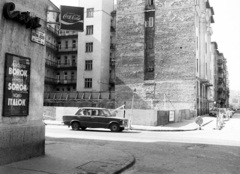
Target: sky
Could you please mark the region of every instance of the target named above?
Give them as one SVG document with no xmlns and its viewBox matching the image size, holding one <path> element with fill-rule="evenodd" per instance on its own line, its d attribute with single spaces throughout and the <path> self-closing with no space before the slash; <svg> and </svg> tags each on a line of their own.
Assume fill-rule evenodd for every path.
<svg viewBox="0 0 240 174">
<path fill-rule="evenodd" d="M 211 6 L 214 10 L 214 16 L 215 23 L 211 24 L 213 31 L 212 42 L 217 42 L 219 52 L 224 54 L 224 56 L 227 60 L 227 64 L 229 75 L 229 79 L 230 83 L 229 84 L 230 90 L 236 90 L 240 91 L 240 43 L 239 45 L 240 37 L 240 25 L 239 21 L 240 13 L 240 0 L 209 0 Z M 78 6 L 78 0 L 51 0 L 56 6 L 60 7 L 60 5 Z"/>
</svg>

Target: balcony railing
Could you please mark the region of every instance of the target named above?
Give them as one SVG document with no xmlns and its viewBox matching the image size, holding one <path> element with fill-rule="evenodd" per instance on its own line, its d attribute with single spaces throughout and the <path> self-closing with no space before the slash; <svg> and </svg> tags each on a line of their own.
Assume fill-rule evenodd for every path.
<svg viewBox="0 0 240 174">
<path fill-rule="evenodd" d="M 66 52 L 73 51 L 77 51 L 77 46 L 73 47 L 61 47 L 57 50 L 60 52 Z"/>
<path fill-rule="evenodd" d="M 220 58 L 217 62 L 219 66 L 220 65 L 223 64 L 223 60 L 221 59 Z"/>
<path fill-rule="evenodd" d="M 111 66 L 115 66 L 115 58 L 110 58 L 110 64 Z"/>
<path fill-rule="evenodd" d="M 47 28 L 47 29 L 57 35 L 59 35 L 59 30 L 58 30 L 50 25 L 48 23 Z"/>
<path fill-rule="evenodd" d="M 57 68 L 70 68 L 68 67 L 72 68 L 70 67 L 75 68 L 77 67 L 77 64 L 75 63 L 65 63 L 61 64 L 57 64 L 57 66 L 56 64 Z"/>
<path fill-rule="evenodd" d="M 56 51 L 58 50 L 58 47 L 55 45 L 47 41 L 46 42 L 46 46 Z"/>
<path fill-rule="evenodd" d="M 49 60 L 47 59 L 46 58 L 45 65 L 49 67 L 53 67 L 56 68 L 57 67 L 57 63 Z"/>
<path fill-rule="evenodd" d="M 110 49 L 115 49 L 116 47 L 116 45 L 115 44 L 111 44 L 110 47 Z"/>
<path fill-rule="evenodd" d="M 77 36 L 78 34 L 78 32 L 74 31 L 60 31 L 59 34 L 59 36 Z"/>
<path fill-rule="evenodd" d="M 111 26 L 110 29 L 111 32 L 116 32 L 116 31 L 115 27 Z"/>
<path fill-rule="evenodd" d="M 55 84 L 76 84 L 76 79 L 58 79 L 49 77 L 45 77 L 45 82 Z"/>
</svg>

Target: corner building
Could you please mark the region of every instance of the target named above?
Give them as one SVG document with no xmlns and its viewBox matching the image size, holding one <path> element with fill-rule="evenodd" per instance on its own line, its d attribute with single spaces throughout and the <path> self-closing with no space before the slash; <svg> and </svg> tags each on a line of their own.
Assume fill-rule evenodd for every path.
<svg viewBox="0 0 240 174">
<path fill-rule="evenodd" d="M 209 103 L 214 102 L 209 99 L 209 89 L 212 85 L 213 79 L 211 75 L 212 70 L 211 55 L 211 37 L 212 33 L 211 24 L 214 22 L 213 17 L 214 12 L 208 1 L 202 0 L 180 0 L 176 1 L 154 0 L 141 0 L 137 1 L 129 0 L 117 0 L 116 31 L 116 82 L 115 88 L 116 96 L 116 108 L 126 102 L 127 108 L 130 108 L 133 103 L 133 109 L 150 109 L 169 110 L 188 109 L 199 115 L 204 114 L 208 112 Z"/>
</svg>

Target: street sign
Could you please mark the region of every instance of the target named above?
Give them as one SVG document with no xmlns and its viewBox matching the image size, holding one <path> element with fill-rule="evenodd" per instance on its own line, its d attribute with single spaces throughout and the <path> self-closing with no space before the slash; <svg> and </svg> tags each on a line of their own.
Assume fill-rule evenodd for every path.
<svg viewBox="0 0 240 174">
<path fill-rule="evenodd" d="M 32 41 L 42 45 L 45 45 L 45 32 L 44 32 L 37 30 L 32 30 L 31 42 Z"/>
</svg>

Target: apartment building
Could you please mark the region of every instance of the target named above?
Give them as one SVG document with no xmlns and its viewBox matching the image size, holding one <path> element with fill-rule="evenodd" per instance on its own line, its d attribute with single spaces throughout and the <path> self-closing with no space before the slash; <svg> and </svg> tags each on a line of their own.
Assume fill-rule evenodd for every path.
<svg viewBox="0 0 240 174">
<path fill-rule="evenodd" d="M 213 9 L 210 5 L 208 0 L 184 1 L 175 1 L 167 2 L 159 0 L 134 1 L 132 0 L 119 0 L 117 6 L 116 29 L 117 33 L 116 40 L 117 47 L 116 52 L 116 82 L 115 86 L 116 100 L 116 107 L 121 105 L 125 101 L 127 106 L 142 109 L 164 109 L 168 110 L 183 109 L 189 109 L 199 115 L 207 113 L 209 108 L 209 103 L 213 102 L 210 90 L 213 84 L 211 54 L 211 38 L 212 32 L 211 25 L 214 21 L 213 17 L 214 13 Z M 132 102 L 133 96 L 135 103 Z"/>
<path fill-rule="evenodd" d="M 110 48 L 112 35 L 111 30 L 112 13 L 114 9 L 114 0 L 79 0 L 79 6 L 84 7 L 85 12 L 84 21 L 84 32 L 78 32 L 78 56 L 77 87 L 77 91 L 81 91 L 104 92 L 111 90 L 110 79 L 110 70 L 111 72 L 110 63 L 110 54 L 112 54 Z"/>
<path fill-rule="evenodd" d="M 59 92 L 76 91 L 77 77 L 77 58 L 78 36 L 78 32 L 74 31 L 69 31 L 59 30 L 59 25 L 49 23 L 47 24 L 46 43 L 46 50 L 45 73 L 45 92 Z M 46 20 L 53 22 L 57 22 L 58 18 L 58 13 L 52 12 L 48 12 L 48 19 Z M 49 0 L 49 10 L 58 11 L 60 10 Z"/>
<path fill-rule="evenodd" d="M 219 52 L 217 43 L 216 42 L 212 42 L 212 48 L 211 46 L 212 53 L 211 51 L 212 55 L 211 56 L 215 63 L 214 64 L 214 76 L 213 74 L 214 80 L 213 87 L 214 91 L 213 96 L 214 94 L 214 102 L 215 100 L 213 107 L 229 107 L 229 81 L 228 77 L 227 60 L 222 53 Z"/>
<path fill-rule="evenodd" d="M 85 11 L 84 26 L 84 32 L 69 31 L 59 30 L 59 25 L 53 24 L 47 24 L 46 49 L 45 87 L 45 92 L 72 92 L 77 91 L 84 92 L 99 92 L 114 91 L 114 40 L 115 30 L 113 17 L 116 16 L 116 10 L 114 14 L 114 1 L 104 0 L 79 0 L 79 6 L 84 7 Z M 58 14 L 53 12 L 48 12 L 48 21 L 55 22 L 58 20 Z M 58 11 L 60 10 L 49 0 L 49 10 Z"/>
</svg>

